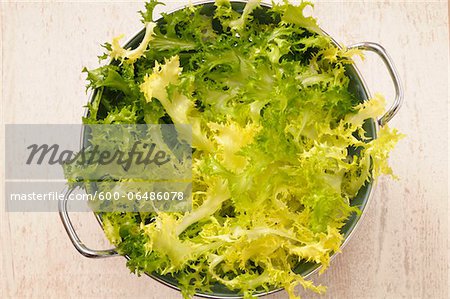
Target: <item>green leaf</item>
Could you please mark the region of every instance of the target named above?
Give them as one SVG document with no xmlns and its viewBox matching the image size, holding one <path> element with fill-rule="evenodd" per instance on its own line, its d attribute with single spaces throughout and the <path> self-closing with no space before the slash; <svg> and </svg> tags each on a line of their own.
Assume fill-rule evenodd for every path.
<svg viewBox="0 0 450 299">
<path fill-rule="evenodd" d="M 216 0 L 214 13 L 193 5 L 164 16 L 138 52 L 121 48 L 116 40 L 105 48 L 122 60 L 88 72 L 89 87 L 97 90 L 84 123 L 161 123 L 190 124 L 192 129 L 192 210 L 188 212 L 120 213 L 103 213 L 105 233 L 121 254 L 129 256 L 128 266 L 133 273 L 154 273 L 178 280 L 183 296 L 190 297 L 197 291 L 208 292 L 218 283 L 250 299 L 258 291 L 284 287 L 291 298 L 296 298 L 295 286 L 299 285 L 321 294 L 326 288 L 314 284 L 295 272 L 299 265 L 308 262 L 322 266 L 322 273 L 329 265 L 330 257 L 339 250 L 344 237 L 342 229 L 351 215 L 361 213 L 352 200 L 363 186 L 381 174 L 394 175 L 388 164 L 389 151 L 404 136 L 386 126 L 380 129 L 378 136 L 368 136 L 367 123 L 378 118 L 384 113 L 385 100 L 377 95 L 363 103 L 350 90 L 351 81 L 347 74 L 352 55 L 361 55 L 360 51 L 341 49 L 328 37 L 323 35 L 314 18 L 305 16 L 305 10 L 312 3 L 302 2 L 296 6 L 286 1 L 266 11 L 258 6 L 260 1 L 249 1 L 241 14 L 226 0 Z M 66 168 L 72 184 L 79 184 L 98 169 Z M 153 8 L 160 3 L 153 0 L 146 4 L 146 10 L 141 13 L 144 23 L 152 22 Z M 99 182 L 99 188 L 120 187 L 125 178 Z M 107 143 L 109 136 L 90 141 L 99 144 Z"/>
</svg>

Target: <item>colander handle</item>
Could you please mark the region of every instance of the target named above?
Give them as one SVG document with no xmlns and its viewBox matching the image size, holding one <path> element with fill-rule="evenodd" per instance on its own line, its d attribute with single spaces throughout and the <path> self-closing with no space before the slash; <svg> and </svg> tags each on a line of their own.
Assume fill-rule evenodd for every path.
<svg viewBox="0 0 450 299">
<path fill-rule="evenodd" d="M 67 209 L 68 197 L 73 192 L 73 188 L 65 192 L 64 199 L 59 201 L 59 213 L 61 220 L 68 235 L 72 243 L 79 253 L 86 257 L 91 258 L 104 258 L 108 257 L 117 256 L 118 254 L 115 249 L 99 250 L 94 250 L 89 248 L 81 241 L 76 232 L 69 217 Z"/>
<path fill-rule="evenodd" d="M 348 49 L 357 48 L 363 50 L 370 51 L 378 55 L 382 60 L 387 68 L 394 85 L 395 91 L 395 99 L 393 103 L 386 113 L 380 118 L 378 120 L 379 125 L 382 126 L 386 124 L 396 115 L 402 104 L 404 99 L 404 94 L 402 84 L 395 66 L 393 60 L 384 48 L 380 44 L 372 42 L 363 42 L 355 44 L 348 47 Z"/>
</svg>

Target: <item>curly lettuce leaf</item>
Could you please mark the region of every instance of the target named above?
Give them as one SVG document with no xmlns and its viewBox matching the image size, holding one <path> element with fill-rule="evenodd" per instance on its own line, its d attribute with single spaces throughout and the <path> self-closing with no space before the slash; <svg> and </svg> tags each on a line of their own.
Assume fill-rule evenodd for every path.
<svg viewBox="0 0 450 299">
<path fill-rule="evenodd" d="M 143 40 L 137 48 L 131 50 L 129 49 L 124 49 L 119 43 L 122 38 L 123 40 L 124 34 L 114 38 L 111 44 L 111 48 L 110 55 L 112 59 L 119 59 L 123 62 L 124 61 L 127 63 L 133 63 L 142 56 L 147 48 L 149 43 L 153 38 L 154 33 L 153 31 L 157 24 L 153 22 L 149 22 L 145 24 L 145 34 Z"/>
<path fill-rule="evenodd" d="M 350 217 L 361 212 L 351 201 L 362 187 L 383 174 L 393 175 L 388 163 L 389 153 L 403 136 L 384 125 L 376 136 L 367 134 L 367 127 L 384 113 L 385 100 L 378 94 L 364 103 L 351 92 L 348 70 L 354 55 L 361 55 L 360 51 L 339 48 L 321 31 L 313 17 L 305 16 L 305 9 L 313 4 L 305 1 L 296 6 L 286 1 L 264 12 L 259 1 L 251 1 L 239 12 L 229 0 L 216 0 L 214 12 L 193 6 L 168 14 L 155 26 L 151 15 L 158 2 L 151 0 L 141 14 L 147 30 L 143 40 L 135 49 L 123 49 L 116 38 L 106 49 L 113 63 L 87 72 L 90 88 L 97 90 L 93 102 L 88 105 L 89 114 L 84 123 L 170 123 L 191 125 L 193 137 L 193 210 L 185 213 L 102 213 L 105 233 L 121 254 L 129 255 L 128 268 L 138 274 L 145 272 L 169 277 L 178 280 L 183 296 L 189 298 L 199 291 L 212 292 L 218 283 L 248 298 L 259 292 L 284 287 L 291 298 L 298 298 L 294 288 L 298 285 L 321 294 L 326 290 L 298 274 L 298 267 L 306 263 L 322 266 L 321 272 L 326 270 L 334 253 L 339 252 L 343 239 L 342 229 Z"/>
</svg>

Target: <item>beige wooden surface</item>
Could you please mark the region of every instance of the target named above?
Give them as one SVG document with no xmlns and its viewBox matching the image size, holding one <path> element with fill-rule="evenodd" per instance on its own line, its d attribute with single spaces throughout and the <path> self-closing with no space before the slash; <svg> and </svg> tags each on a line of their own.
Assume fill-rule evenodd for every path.
<svg viewBox="0 0 450 299">
<path fill-rule="evenodd" d="M 402 1 L 364 2 L 318 1 L 314 14 L 319 18 L 321 26 L 344 45 L 365 40 L 378 42 L 386 47 L 396 62 L 404 84 L 406 102 L 391 124 L 409 136 L 392 153 L 391 164 L 401 179 L 397 181 L 381 179 L 364 219 L 355 235 L 327 272 L 314 280 L 328 286 L 328 292 L 322 298 L 449 298 L 448 255 L 448 105 L 448 13 L 446 1 Z M 80 73 L 83 66 L 95 67 L 101 50 L 99 44 L 123 32 L 129 36 L 141 28 L 135 12 L 144 6 L 141 2 L 44 2 L 3 2 L 1 6 L 2 103 L 0 107 L 3 123 L 79 123 L 87 97 L 84 92 L 85 76 Z M 1 298 L 59 298 L 68 297 L 123 298 L 127 297 L 152 298 L 181 298 L 178 293 L 146 277 L 138 278 L 128 272 L 123 257 L 94 261 L 78 254 L 71 245 L 56 213 L 4 213 L 2 204 L 0 215 Z M 379 91 L 392 98 L 392 87 L 381 62 L 369 54 L 366 62 L 362 63 L 362 69 L 372 91 Z M 104 248 L 108 246 L 91 214 L 74 214 L 75 222 L 83 239 L 91 247 Z M 267 298 L 286 298 L 286 293 L 278 293 Z M 307 292 L 305 298 L 316 297 Z"/>
</svg>

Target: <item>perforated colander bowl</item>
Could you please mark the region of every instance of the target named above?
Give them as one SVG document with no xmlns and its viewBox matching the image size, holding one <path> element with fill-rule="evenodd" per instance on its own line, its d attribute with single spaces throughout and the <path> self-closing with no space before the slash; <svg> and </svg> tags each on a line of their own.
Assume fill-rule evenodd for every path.
<svg viewBox="0 0 450 299">
<path fill-rule="evenodd" d="M 377 133 L 379 126 L 383 126 L 389 122 L 399 109 L 403 100 L 403 94 L 400 82 L 392 60 L 383 47 L 379 44 L 368 42 L 363 42 L 352 45 L 346 48 L 357 48 L 377 53 L 387 68 L 394 85 L 396 94 L 394 102 L 387 112 L 380 119 L 376 120 L 372 119 L 367 121 L 364 126 L 368 136 L 374 139 L 377 138 Z M 92 250 L 85 246 L 79 238 L 70 220 L 67 209 L 67 198 L 72 190 L 68 190 L 64 201 L 61 201 L 59 206 L 61 219 L 70 239 L 77 250 L 83 255 L 90 258 L 102 258 L 118 256 L 117 252 L 113 249 L 103 250 Z M 350 80 L 349 86 L 349 90 L 362 102 L 366 101 L 370 95 L 365 83 L 358 70 L 354 65 L 347 65 L 346 72 Z M 375 182 L 371 181 L 361 188 L 356 196 L 351 202 L 351 206 L 358 206 L 361 210 L 363 214 L 374 190 Z M 211 293 L 197 293 L 196 295 L 208 298 L 242 298 L 242 295 L 218 283 L 212 287 Z M 346 222 L 341 231 L 344 237 L 344 241 L 341 248 L 348 242 L 352 234 L 363 217 L 353 214 Z M 321 267 L 317 263 L 301 263 L 295 270 L 295 272 L 305 277 L 309 276 L 317 271 Z M 179 290 L 177 280 L 171 276 L 160 275 L 155 273 L 145 273 L 149 276 L 163 284 L 172 288 Z M 201 6 L 201 13 L 209 16 L 213 15 L 215 10 L 214 1 L 202 1 L 192 5 Z M 141 42 L 145 33 L 145 29 L 141 29 L 125 46 L 125 48 L 136 48 Z M 266 4 L 262 4 L 262 9 L 255 13 L 255 18 L 265 18 L 269 19 L 266 12 L 270 5 Z M 232 1 L 232 6 L 235 11 L 242 12 L 246 2 L 238 1 Z M 277 288 L 269 291 L 262 291 L 254 295 L 261 296 L 279 291 L 282 289 Z M 101 214 L 95 214 L 101 226 L 102 224 Z M 185 7 L 184 6 L 167 13 L 170 14 Z M 332 42 L 338 47 L 341 46 L 331 38 Z M 91 102 L 95 94 L 95 90 L 90 99 Z M 82 137 L 82 143 L 87 141 Z M 328 34 L 323 31 L 324 36 Z M 157 23 L 161 22 L 160 18 Z"/>
</svg>

